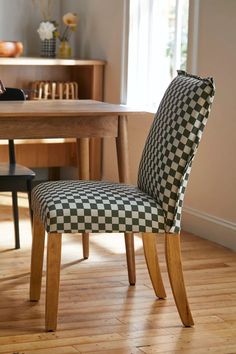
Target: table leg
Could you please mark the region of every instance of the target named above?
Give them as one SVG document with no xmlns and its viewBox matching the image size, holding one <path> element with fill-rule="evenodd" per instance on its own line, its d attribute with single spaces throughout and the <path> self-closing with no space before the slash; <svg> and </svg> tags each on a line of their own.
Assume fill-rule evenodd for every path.
<svg viewBox="0 0 236 354">
<path fill-rule="evenodd" d="M 77 140 L 77 153 L 78 169 L 78 173 L 79 179 L 85 180 L 89 180 L 90 179 L 89 166 L 89 138 L 80 138 L 78 139 Z"/>
<path fill-rule="evenodd" d="M 126 116 L 119 116 L 118 119 L 118 135 L 116 139 L 117 155 L 118 162 L 119 180 L 122 183 L 130 183 L 129 168 L 128 144 L 128 120 Z"/>
<path fill-rule="evenodd" d="M 90 179 L 93 180 L 101 180 L 102 178 L 102 171 L 103 165 L 102 167 L 103 161 L 103 139 L 101 138 L 90 138 L 90 143 L 89 147 L 90 151 L 89 150 L 90 156 Z"/>
</svg>

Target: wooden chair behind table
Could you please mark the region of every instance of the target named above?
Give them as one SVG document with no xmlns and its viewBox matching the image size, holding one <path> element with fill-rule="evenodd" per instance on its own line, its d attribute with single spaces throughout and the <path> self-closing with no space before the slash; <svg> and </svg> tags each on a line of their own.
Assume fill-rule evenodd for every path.
<svg viewBox="0 0 236 354">
<path fill-rule="evenodd" d="M 0 192 L 12 192 L 12 202 L 14 223 L 15 235 L 15 249 L 20 249 L 19 224 L 18 205 L 17 196 L 17 192 L 27 192 L 28 194 L 31 224 L 33 220 L 33 216 L 31 206 L 31 190 L 32 180 L 35 176 L 34 171 L 24 166 L 17 164 L 15 156 L 14 140 L 10 139 L 12 140 L 8 140 L 9 152 L 9 163 L 0 163 Z M 0 80 L 0 101 L 25 101 L 25 96 L 24 92 L 20 89 L 16 88 L 6 88 L 6 90 Z"/>
<path fill-rule="evenodd" d="M 43 81 L 34 81 L 31 86 L 32 90 L 30 99 L 36 100 L 61 99 L 78 99 L 78 86 L 77 82 L 63 82 Z"/>
</svg>

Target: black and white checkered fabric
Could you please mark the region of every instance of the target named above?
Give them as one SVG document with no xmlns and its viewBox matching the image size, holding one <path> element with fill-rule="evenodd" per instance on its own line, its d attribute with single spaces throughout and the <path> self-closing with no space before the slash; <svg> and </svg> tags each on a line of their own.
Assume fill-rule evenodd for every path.
<svg viewBox="0 0 236 354">
<path fill-rule="evenodd" d="M 41 218 L 47 232 L 56 232 L 60 233 L 65 232 L 157 232 L 164 232 L 165 228 L 163 211 L 153 199 L 135 187 L 131 186 L 106 182 L 82 181 L 57 181 L 42 183 L 35 187 L 32 194 L 32 204 L 34 212 Z"/>
<path fill-rule="evenodd" d="M 34 212 L 40 216 L 47 232 L 145 232 L 162 233 L 166 232 L 175 233 L 180 232 L 180 221 L 184 195 L 193 159 L 207 120 L 214 94 L 214 84 L 211 78 L 203 79 L 180 71 L 167 90 L 157 112 L 144 149 L 139 169 L 138 182 L 138 188 L 126 185 L 102 182 L 82 181 L 64 181 L 43 183 L 34 188 L 32 195 L 32 203 Z"/>
<path fill-rule="evenodd" d="M 138 178 L 138 188 L 154 198 L 162 208 L 165 214 L 165 228 L 166 232 L 175 233 L 180 231 L 180 223 L 183 200 L 186 187 L 191 168 L 192 161 L 201 138 L 209 114 L 215 91 L 212 78 L 203 79 L 196 76 L 190 75 L 180 70 L 177 77 L 172 82 L 168 88 L 160 104 L 146 142 L 140 164 Z"/>
<path fill-rule="evenodd" d="M 56 38 L 52 38 L 50 39 L 46 39 L 41 41 L 41 56 L 44 57 L 50 57 L 52 58 L 56 56 Z"/>
</svg>

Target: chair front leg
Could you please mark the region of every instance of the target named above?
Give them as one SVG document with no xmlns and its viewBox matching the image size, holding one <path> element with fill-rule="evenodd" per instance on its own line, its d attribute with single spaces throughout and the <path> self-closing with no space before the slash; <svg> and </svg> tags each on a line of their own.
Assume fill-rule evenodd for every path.
<svg viewBox="0 0 236 354">
<path fill-rule="evenodd" d="M 160 270 L 158 259 L 156 244 L 156 237 L 157 235 L 153 233 L 143 233 L 142 236 L 143 243 L 144 253 L 149 274 L 156 296 L 162 299 L 166 298 L 166 294 Z"/>
<path fill-rule="evenodd" d="M 57 327 L 57 316 L 58 310 L 59 290 L 60 274 L 61 256 L 61 239 L 62 235 L 58 233 L 48 233 L 47 260 L 47 266 L 46 289 L 46 310 L 45 323 L 46 331 L 55 331 Z"/>
<path fill-rule="evenodd" d="M 31 265 L 30 288 L 30 301 L 38 301 L 40 298 L 41 289 L 42 275 L 43 262 L 44 252 L 45 230 L 43 225 L 37 216 L 35 216 L 33 222 L 33 237 L 32 244 L 31 261 Z"/>
<path fill-rule="evenodd" d="M 131 232 L 129 232 L 124 234 L 125 239 L 126 255 L 127 264 L 128 272 L 128 276 L 130 285 L 135 285 L 136 281 L 135 259 L 134 240 L 134 234 Z"/>
<path fill-rule="evenodd" d="M 182 266 L 181 256 L 180 241 L 180 234 L 166 234 L 166 240 L 165 245 L 167 266 L 170 282 L 175 301 L 180 317 L 184 326 L 189 327 L 195 324 L 193 320 L 188 302 L 185 286 L 183 273 Z"/>
</svg>

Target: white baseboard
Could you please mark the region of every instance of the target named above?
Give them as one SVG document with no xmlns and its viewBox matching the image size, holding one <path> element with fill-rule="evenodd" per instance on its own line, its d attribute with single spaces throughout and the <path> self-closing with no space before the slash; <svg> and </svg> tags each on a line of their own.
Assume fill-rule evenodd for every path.
<svg viewBox="0 0 236 354">
<path fill-rule="evenodd" d="M 222 245 L 235 251 L 236 251 L 236 223 L 231 222 L 208 214 L 187 206 L 183 207 L 182 229 L 187 231 Z"/>
</svg>

